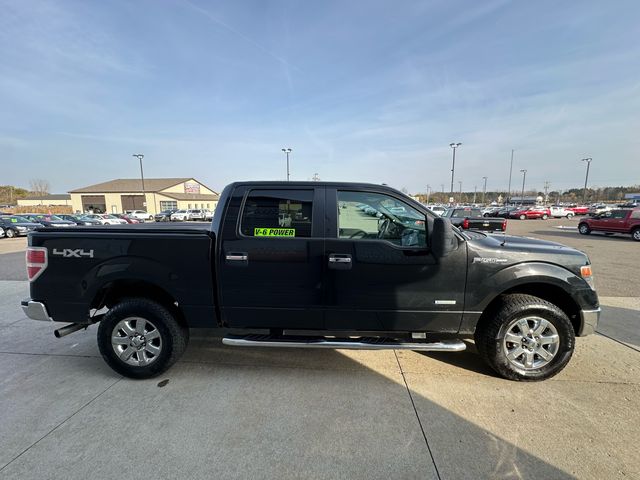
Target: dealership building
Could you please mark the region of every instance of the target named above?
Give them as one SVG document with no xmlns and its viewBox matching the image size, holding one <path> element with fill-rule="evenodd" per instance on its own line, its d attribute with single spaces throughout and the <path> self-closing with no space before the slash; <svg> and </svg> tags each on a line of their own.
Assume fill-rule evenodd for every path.
<svg viewBox="0 0 640 480">
<path fill-rule="evenodd" d="M 194 178 L 144 178 L 144 187 L 141 179 L 118 179 L 81 188 L 70 191 L 72 209 L 76 212 L 85 212 L 89 211 L 111 213 L 120 213 L 131 210 L 144 210 L 152 214 L 169 209 L 215 209 L 220 195 Z"/>
</svg>

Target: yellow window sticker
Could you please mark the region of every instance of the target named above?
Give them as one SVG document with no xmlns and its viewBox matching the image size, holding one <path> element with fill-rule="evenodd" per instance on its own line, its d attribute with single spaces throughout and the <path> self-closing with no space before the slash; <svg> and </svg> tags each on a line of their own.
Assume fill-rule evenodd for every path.
<svg viewBox="0 0 640 480">
<path fill-rule="evenodd" d="M 295 237 L 295 229 L 291 228 L 254 228 L 254 236 L 281 237 Z"/>
</svg>

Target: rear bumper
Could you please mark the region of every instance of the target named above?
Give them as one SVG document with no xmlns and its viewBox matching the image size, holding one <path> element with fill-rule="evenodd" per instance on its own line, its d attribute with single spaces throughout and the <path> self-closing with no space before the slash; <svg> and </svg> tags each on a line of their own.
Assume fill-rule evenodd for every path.
<svg viewBox="0 0 640 480">
<path fill-rule="evenodd" d="M 23 311 L 27 317 L 35 320 L 46 321 L 54 321 L 49 315 L 46 306 L 42 303 L 33 301 L 28 299 L 22 301 L 21 304 Z"/>
<path fill-rule="evenodd" d="M 584 336 L 596 333 L 596 331 L 601 311 L 601 309 L 599 308 L 592 310 L 581 310 L 580 312 L 581 324 L 580 329 L 577 333 L 577 336 Z"/>
</svg>

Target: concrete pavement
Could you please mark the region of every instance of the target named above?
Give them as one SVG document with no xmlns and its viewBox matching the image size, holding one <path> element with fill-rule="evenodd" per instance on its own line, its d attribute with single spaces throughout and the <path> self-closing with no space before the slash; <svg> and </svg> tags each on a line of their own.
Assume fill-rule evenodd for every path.
<svg viewBox="0 0 640 480">
<path fill-rule="evenodd" d="M 26 282 L 0 281 L 0 430 L 0 478 L 108 478 L 137 471 L 160 478 L 537 478 L 640 478 L 640 461 L 636 455 L 640 404 L 640 352 L 599 334 L 578 340 L 576 354 L 565 371 L 547 382 L 528 384 L 500 380 L 481 362 L 472 348 L 459 354 L 429 354 L 401 351 L 336 351 L 224 347 L 214 331 L 193 331 L 190 345 L 183 359 L 164 375 L 153 380 L 133 381 L 115 375 L 102 361 L 95 343 L 95 326 L 57 340 L 51 335 L 55 325 L 24 319 L 18 301 L 28 294 Z M 636 309 L 606 306 L 602 323 L 625 335 Z"/>
</svg>

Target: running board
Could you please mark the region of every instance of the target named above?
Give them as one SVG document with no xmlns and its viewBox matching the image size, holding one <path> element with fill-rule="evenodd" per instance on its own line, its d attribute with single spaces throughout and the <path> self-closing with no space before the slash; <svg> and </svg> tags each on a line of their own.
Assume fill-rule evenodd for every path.
<svg viewBox="0 0 640 480">
<path fill-rule="evenodd" d="M 298 337 L 286 337 L 276 338 L 266 335 L 250 335 L 241 337 L 235 336 L 229 336 L 222 339 L 223 345 L 245 347 L 268 347 L 291 348 L 315 348 L 338 349 L 381 350 L 387 349 L 402 350 L 459 352 L 466 349 L 466 344 L 459 340 L 446 340 L 428 343 L 424 342 L 404 342 L 393 339 L 372 337 L 354 339 L 350 338 Z"/>
</svg>

